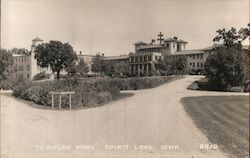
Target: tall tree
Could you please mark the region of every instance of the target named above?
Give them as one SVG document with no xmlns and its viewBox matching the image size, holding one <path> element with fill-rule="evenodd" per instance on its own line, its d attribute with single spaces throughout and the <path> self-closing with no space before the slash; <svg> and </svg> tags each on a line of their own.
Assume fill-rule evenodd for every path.
<svg viewBox="0 0 250 158">
<path fill-rule="evenodd" d="M 73 51 L 73 47 L 68 43 L 63 43 L 59 41 L 50 41 L 49 43 L 45 43 L 38 45 L 35 51 L 35 57 L 37 60 L 38 65 L 44 68 L 46 67 L 50 67 L 52 71 L 56 73 L 57 74 L 57 78 L 59 81 L 60 76 L 60 72 L 67 67 L 71 65 L 73 61 L 77 59 L 76 53 Z"/>
<path fill-rule="evenodd" d="M 81 59 L 77 66 L 77 73 L 78 73 L 82 76 L 83 76 L 87 73 L 89 72 L 89 68 L 87 64 L 84 60 L 85 59 Z"/>
<path fill-rule="evenodd" d="M 9 69 L 10 67 L 13 63 L 12 55 L 9 53 L 4 49 L 0 49 L 0 80 L 6 79 L 8 76 L 10 72 Z"/>
<path fill-rule="evenodd" d="M 211 85 L 215 86 L 215 88 L 223 89 L 228 88 L 235 86 L 243 86 L 245 75 L 246 75 L 244 70 L 249 65 L 244 65 L 243 55 L 244 55 L 242 48 L 241 42 L 248 37 L 249 37 L 249 31 L 247 28 L 243 28 L 238 31 L 234 28 L 233 27 L 228 31 L 224 28 L 217 31 L 215 31 L 219 34 L 213 39 L 214 42 L 218 42 L 222 41 L 223 44 L 215 49 L 213 54 L 208 57 L 205 64 L 205 69 L 206 75 Z"/>
<path fill-rule="evenodd" d="M 95 72 L 103 72 L 103 66 L 104 68 L 103 60 L 103 56 L 100 55 L 100 53 L 97 53 L 95 57 L 93 58 L 92 71 Z"/>
</svg>

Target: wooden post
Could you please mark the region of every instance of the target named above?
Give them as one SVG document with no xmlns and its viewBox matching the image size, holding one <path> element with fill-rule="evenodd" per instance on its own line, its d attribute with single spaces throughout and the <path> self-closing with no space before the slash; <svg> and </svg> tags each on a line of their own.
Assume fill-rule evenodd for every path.
<svg viewBox="0 0 250 158">
<path fill-rule="evenodd" d="M 72 108 L 71 101 L 71 94 L 69 94 L 69 98 L 70 110 Z"/>
<path fill-rule="evenodd" d="M 52 93 L 52 109 L 54 109 L 54 98 Z"/>
<path fill-rule="evenodd" d="M 61 94 L 59 94 L 59 110 L 61 110 Z"/>
</svg>

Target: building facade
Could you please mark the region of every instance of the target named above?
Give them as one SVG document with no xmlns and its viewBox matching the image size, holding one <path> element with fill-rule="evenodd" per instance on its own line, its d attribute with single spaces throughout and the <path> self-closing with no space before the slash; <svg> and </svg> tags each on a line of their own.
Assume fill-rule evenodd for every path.
<svg viewBox="0 0 250 158">
<path fill-rule="evenodd" d="M 127 55 L 121 55 L 119 56 L 112 56 L 104 57 L 103 61 L 105 70 L 105 74 L 112 76 L 128 76 L 129 74 L 129 56 Z"/>
<path fill-rule="evenodd" d="M 132 76 L 146 76 L 155 75 L 159 73 L 159 71 L 157 65 L 158 61 L 163 59 L 163 57 L 162 53 L 156 52 L 146 52 L 144 53 L 130 53 L 129 56 L 129 74 Z"/>
<path fill-rule="evenodd" d="M 188 42 L 181 40 L 176 37 L 164 39 L 162 33 L 160 32 L 157 39 L 158 40 L 152 39 L 150 43 L 146 43 L 141 41 L 134 43 L 135 49 L 135 53 L 130 53 L 129 56 L 129 72 L 131 76 L 139 76 L 158 75 L 159 73 L 159 69 L 157 65 L 158 65 L 159 60 L 163 60 L 163 58 L 173 54 L 177 51 L 181 52 L 185 50 L 186 45 Z"/>
<path fill-rule="evenodd" d="M 35 50 L 38 45 L 44 42 L 43 41 L 43 40 L 38 37 L 32 40 L 31 50 L 29 52 L 15 53 L 12 54 L 13 60 L 14 61 L 13 66 L 13 77 L 16 78 L 22 78 L 32 80 L 34 76 L 38 74 L 38 73 L 45 72 L 48 74 L 52 74 L 51 70 L 48 68 L 40 68 L 42 67 L 38 66 L 37 61 L 35 58 Z M 49 76 L 52 77 L 53 77 L 53 75 Z"/>
<path fill-rule="evenodd" d="M 83 51 L 80 51 L 78 55 L 77 53 L 77 63 L 81 61 L 79 60 L 83 60 L 87 65 L 89 69 L 89 70 L 88 74 L 92 74 L 93 73 L 91 67 L 93 63 L 93 60 L 95 56 L 91 55 L 86 55 L 81 52 Z"/>
</svg>

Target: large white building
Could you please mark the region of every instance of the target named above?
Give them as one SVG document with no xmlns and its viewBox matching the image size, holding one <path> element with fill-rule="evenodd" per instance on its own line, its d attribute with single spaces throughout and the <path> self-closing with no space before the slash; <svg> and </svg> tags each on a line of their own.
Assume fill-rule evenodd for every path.
<svg viewBox="0 0 250 158">
<path fill-rule="evenodd" d="M 146 43 L 141 41 L 134 44 L 135 46 L 135 53 L 130 53 L 129 56 L 129 74 L 132 76 L 142 76 L 155 75 L 159 74 L 159 70 L 157 66 L 158 61 L 163 59 L 165 57 L 172 55 L 176 52 L 181 52 L 185 50 L 186 45 L 188 42 L 181 40 L 176 37 L 164 39 L 162 34 L 161 31 L 158 35 L 158 40 L 152 39 L 150 43 Z"/>
<path fill-rule="evenodd" d="M 13 77 L 16 78 L 23 78 L 32 80 L 35 75 L 42 72 L 47 72 L 45 73 L 52 75 L 49 77 L 53 77 L 51 70 L 47 68 L 41 68 L 41 67 L 37 65 L 37 61 L 35 58 L 35 50 L 38 45 L 44 42 L 43 41 L 43 40 L 38 37 L 32 40 L 31 50 L 29 52 L 15 53 L 12 54 L 14 63 L 13 64 Z"/>
</svg>

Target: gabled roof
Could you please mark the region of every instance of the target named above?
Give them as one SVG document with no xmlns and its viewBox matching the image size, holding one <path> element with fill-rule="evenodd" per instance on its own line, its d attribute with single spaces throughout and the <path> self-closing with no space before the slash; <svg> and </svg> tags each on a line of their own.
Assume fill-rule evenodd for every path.
<svg viewBox="0 0 250 158">
<path fill-rule="evenodd" d="M 143 49 L 154 48 L 160 48 L 164 46 L 160 44 L 148 44 L 146 45 L 141 46 L 143 47 L 139 47 L 139 49 Z"/>
<path fill-rule="evenodd" d="M 173 41 L 179 43 L 189 43 L 185 41 L 180 39 L 175 39 L 170 37 L 170 38 L 165 39 L 164 41 L 169 42 Z"/>
<path fill-rule="evenodd" d="M 148 44 L 147 43 L 140 41 L 133 44 L 135 44 L 135 45 L 139 44 L 144 45 Z"/>
<path fill-rule="evenodd" d="M 36 37 L 36 38 L 31 41 L 44 41 L 38 37 Z"/>
<path fill-rule="evenodd" d="M 185 41 L 183 41 L 185 40 L 178 39 L 177 42 L 180 43 L 189 43 Z"/>
</svg>

